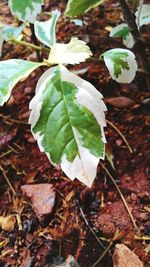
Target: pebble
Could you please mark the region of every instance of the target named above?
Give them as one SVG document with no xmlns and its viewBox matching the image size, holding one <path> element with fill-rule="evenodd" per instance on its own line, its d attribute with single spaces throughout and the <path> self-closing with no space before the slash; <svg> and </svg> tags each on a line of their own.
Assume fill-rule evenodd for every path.
<svg viewBox="0 0 150 267">
<path fill-rule="evenodd" d="M 42 220 L 42 217 L 51 213 L 53 209 L 54 206 L 56 193 L 55 192 L 52 185 L 50 184 L 33 184 L 31 185 L 25 185 L 21 187 L 22 190 L 25 195 L 31 200 L 31 204 L 33 209 L 37 216 L 39 220 Z"/>
<path fill-rule="evenodd" d="M 116 247 L 115 251 L 113 255 L 113 267 L 143 267 L 143 263 L 140 260 L 137 255 L 126 246 L 123 244 L 117 244 Z"/>
</svg>

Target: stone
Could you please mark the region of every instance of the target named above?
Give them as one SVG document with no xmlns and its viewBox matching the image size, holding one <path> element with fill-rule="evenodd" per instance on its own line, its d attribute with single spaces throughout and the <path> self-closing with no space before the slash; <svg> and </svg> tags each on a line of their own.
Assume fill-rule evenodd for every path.
<svg viewBox="0 0 150 267">
<path fill-rule="evenodd" d="M 117 244 L 113 256 L 113 267 L 143 267 L 143 264 L 135 253 L 131 251 L 128 247 L 123 244 Z"/>
<path fill-rule="evenodd" d="M 33 209 L 39 220 L 41 220 L 44 215 L 47 215 L 51 213 L 53 209 L 55 201 L 56 194 L 51 184 L 33 184 L 31 185 L 25 185 L 21 187 L 22 190 L 25 195 L 31 200 L 31 204 Z"/>
</svg>

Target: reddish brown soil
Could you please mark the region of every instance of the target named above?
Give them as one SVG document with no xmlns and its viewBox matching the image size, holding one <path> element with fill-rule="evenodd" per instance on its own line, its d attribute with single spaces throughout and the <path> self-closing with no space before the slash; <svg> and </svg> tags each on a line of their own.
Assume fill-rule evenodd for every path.
<svg viewBox="0 0 150 267">
<path fill-rule="evenodd" d="M 44 70 L 37 70 L 25 81 L 17 85 L 13 91 L 13 95 L 5 106 L 0 109 L 0 164 L 3 169 L 0 173 L 0 194 L 1 198 L 0 215 L 20 214 L 22 229 L 18 231 L 18 223 L 13 232 L 0 231 L 0 266 L 12 266 L 33 267 L 51 266 L 54 258 L 58 256 L 66 258 L 69 254 L 73 255 L 81 267 L 91 267 L 105 250 L 99 243 L 92 232 L 98 237 L 106 248 L 118 230 L 117 237 L 108 253 L 99 264 L 100 267 L 112 267 L 112 254 L 116 243 L 124 243 L 137 254 L 144 263 L 144 267 L 150 267 L 150 260 L 147 237 L 150 232 L 150 217 L 148 207 L 150 208 L 148 167 L 149 159 L 148 142 L 150 138 L 149 128 L 150 124 L 149 106 L 142 103 L 150 95 L 146 90 L 145 81 L 143 75 L 139 73 L 133 83 L 129 85 L 120 85 L 110 79 L 103 62 L 94 62 L 90 61 L 70 68 L 72 71 L 83 72 L 80 76 L 91 82 L 104 96 L 107 100 L 113 97 L 124 96 L 134 101 L 128 108 L 124 103 L 118 108 L 113 105 L 108 104 L 107 119 L 117 126 L 127 139 L 133 151 L 132 155 L 118 133 L 108 125 L 106 133 L 108 143 L 107 148 L 113 157 L 114 170 L 107 160 L 103 162 L 114 178 L 127 202 L 138 227 L 139 231 L 135 230 L 122 201 L 109 177 L 99 164 L 97 177 L 90 190 L 77 181 L 71 182 L 60 170 L 51 166 L 46 156 L 39 151 L 38 147 L 31 134 L 30 127 L 27 123 L 29 115 L 29 103 L 34 94 L 36 82 Z M 87 41 L 95 57 L 108 49 L 122 46 L 121 40 L 111 40 L 105 26 L 114 26 L 122 20 L 119 5 L 107 4 L 106 9 L 102 6 L 90 12 L 84 17 L 85 25 L 81 28 L 63 17 L 59 21 L 58 30 L 58 41 L 68 41 L 72 35 Z M 21 186 L 25 184 L 37 184 L 40 183 L 49 183 L 53 185 L 57 194 L 53 214 L 39 222 L 29 202 L 23 196 Z M 20 58 L 37 60 L 35 52 L 19 46 L 4 44 L 3 59 L 14 58 Z M 8 21 L 9 12 L 4 4 L 1 4 L 0 19 L 4 22 L 11 22 L 12 18 Z M 64 10 L 65 1 L 52 1 L 49 10 L 57 8 Z M 4 171 L 18 194 L 14 197 L 4 178 Z M 146 40 L 150 42 L 149 26 L 144 32 Z"/>
</svg>

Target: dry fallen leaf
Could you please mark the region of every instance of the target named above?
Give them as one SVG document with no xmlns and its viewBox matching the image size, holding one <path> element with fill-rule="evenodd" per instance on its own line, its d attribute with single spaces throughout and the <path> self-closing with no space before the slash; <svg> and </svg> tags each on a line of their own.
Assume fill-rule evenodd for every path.
<svg viewBox="0 0 150 267">
<path fill-rule="evenodd" d="M 14 215 L 10 215 L 5 217 L 1 216 L 0 217 L 0 226 L 2 229 L 3 230 L 10 232 L 14 230 L 14 226 L 15 226 L 16 219 Z"/>
</svg>

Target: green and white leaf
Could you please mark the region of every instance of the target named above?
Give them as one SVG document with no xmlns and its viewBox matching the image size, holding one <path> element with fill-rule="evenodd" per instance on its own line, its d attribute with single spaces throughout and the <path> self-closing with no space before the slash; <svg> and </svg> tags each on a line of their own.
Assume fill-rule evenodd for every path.
<svg viewBox="0 0 150 267">
<path fill-rule="evenodd" d="M 21 33 L 25 26 L 25 24 L 20 25 L 22 26 L 16 27 L 8 25 L 4 25 L 3 32 L 3 38 L 6 42 L 7 41 L 12 38 L 18 39 L 18 38 L 21 34 Z"/>
<path fill-rule="evenodd" d="M 102 99 L 102 95 L 97 91 L 93 85 L 68 71 L 64 66 L 61 65 L 47 70 L 39 80 L 36 89 L 36 94 L 30 103 L 31 114 L 29 119 L 34 137 L 37 141 L 41 151 L 45 152 L 53 165 L 60 165 L 65 174 L 72 180 L 76 178 L 88 186 L 91 186 L 93 181 L 96 176 L 96 170 L 100 158 L 104 160 L 105 150 L 105 142 L 106 142 L 103 129 L 105 126 L 105 115 L 106 107 Z"/>
<path fill-rule="evenodd" d="M 139 28 L 140 27 L 144 25 L 148 25 L 150 22 L 150 5 L 148 4 L 144 4 L 142 7 L 142 9 L 138 8 L 138 9 L 135 14 L 136 18 L 136 22 Z M 140 11 L 140 16 L 139 14 Z"/>
<path fill-rule="evenodd" d="M 110 32 L 110 37 L 119 37 L 123 38 L 123 42 L 126 47 L 131 48 L 133 47 L 135 42 L 134 41 L 133 37 L 129 30 L 128 25 L 125 23 L 121 23 L 123 24 L 118 25 L 112 29 L 111 34 Z"/>
<path fill-rule="evenodd" d="M 4 43 L 3 34 L 3 26 L 4 25 L 0 24 L 0 56 L 1 58 L 2 51 L 3 41 Z"/>
<path fill-rule="evenodd" d="M 77 64 L 84 61 L 91 56 L 92 56 L 92 53 L 89 48 L 84 41 L 80 40 L 77 38 L 72 38 L 70 42 L 67 44 L 63 44 L 57 43 L 52 46 L 49 56 L 48 61 L 51 64 L 60 64 L 58 63 L 67 64 L 73 64 L 71 65 Z"/>
<path fill-rule="evenodd" d="M 11 92 L 14 86 L 21 80 L 27 78 L 30 73 L 38 67 L 42 65 L 42 63 L 31 62 L 23 60 L 17 59 L 8 59 L 10 60 L 0 61 L 0 106 L 2 106 L 9 98 L 11 94 Z"/>
<path fill-rule="evenodd" d="M 103 3 L 104 2 L 106 1 L 104 0 L 91 0 L 93 1 L 85 0 L 69 0 L 67 4 L 66 10 L 65 11 L 65 15 L 69 17 L 75 17 L 80 16 L 87 12 L 91 9 Z"/>
<path fill-rule="evenodd" d="M 49 47 L 52 47 L 56 42 L 56 34 L 55 30 L 57 21 L 60 15 L 60 12 L 57 10 L 53 11 L 52 12 L 52 17 L 48 20 L 44 22 L 36 21 L 34 24 L 34 26 L 35 34 L 38 40 L 45 45 Z"/>
<path fill-rule="evenodd" d="M 13 15 L 17 17 L 21 21 L 33 23 L 37 20 L 36 19 L 37 15 L 41 13 L 42 7 L 43 3 L 44 4 L 43 0 L 9 0 L 9 6 Z"/>
<path fill-rule="evenodd" d="M 137 63 L 135 59 L 135 56 L 131 51 L 126 49 L 116 48 L 117 49 L 112 49 L 104 53 L 103 52 L 104 61 L 109 71 L 110 75 L 112 78 L 114 80 L 120 83 L 131 83 L 135 77 L 137 69 Z"/>
</svg>

